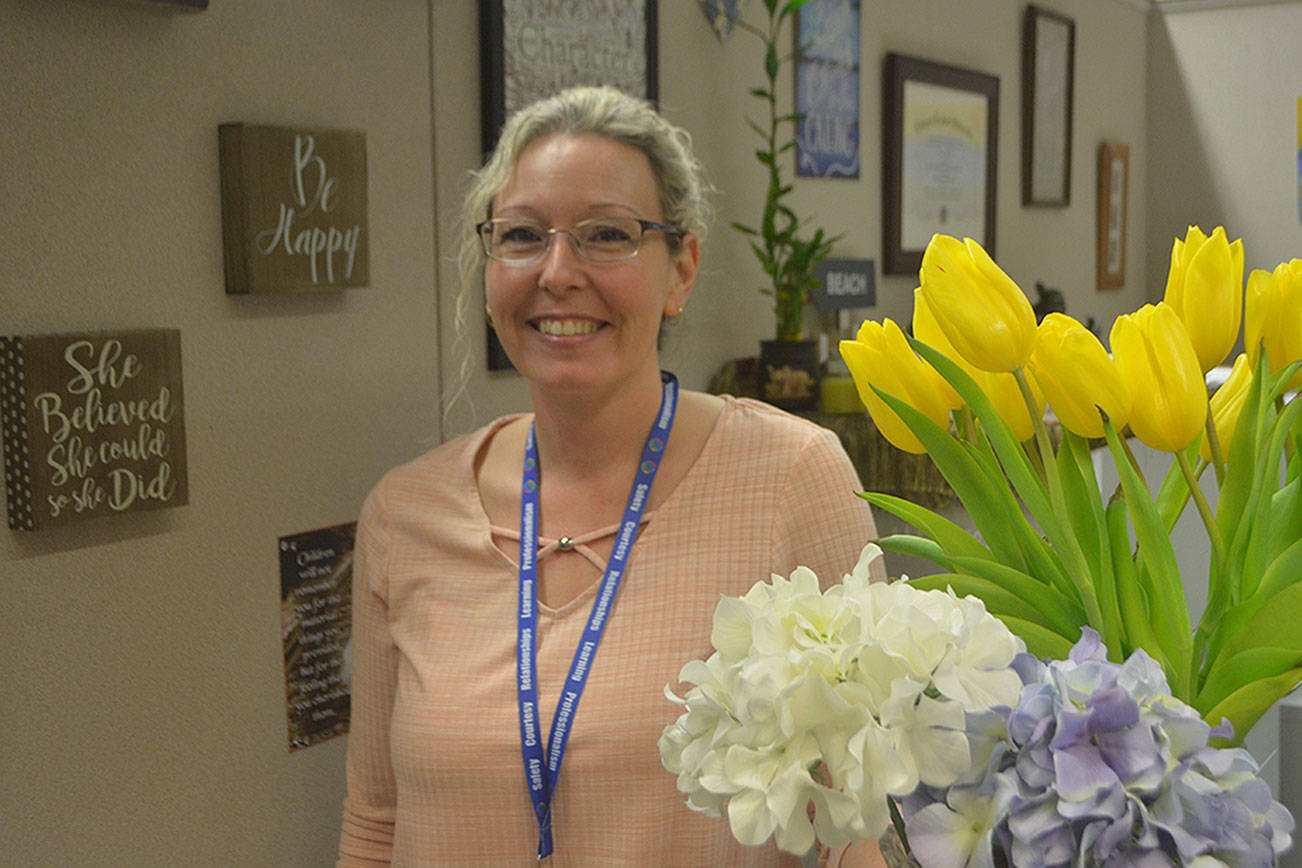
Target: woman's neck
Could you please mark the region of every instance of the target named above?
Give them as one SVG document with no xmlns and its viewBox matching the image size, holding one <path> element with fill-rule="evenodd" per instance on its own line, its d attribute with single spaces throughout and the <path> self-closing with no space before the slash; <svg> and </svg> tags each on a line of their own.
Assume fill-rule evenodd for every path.
<svg viewBox="0 0 1302 868">
<path fill-rule="evenodd" d="M 550 478 L 562 477 L 573 481 L 606 477 L 610 474 L 624 475 L 637 463 L 661 404 L 662 384 L 657 370 L 653 380 L 644 376 L 635 384 L 601 396 L 541 394 L 537 389 L 533 395 L 535 435 L 540 464 Z"/>
</svg>

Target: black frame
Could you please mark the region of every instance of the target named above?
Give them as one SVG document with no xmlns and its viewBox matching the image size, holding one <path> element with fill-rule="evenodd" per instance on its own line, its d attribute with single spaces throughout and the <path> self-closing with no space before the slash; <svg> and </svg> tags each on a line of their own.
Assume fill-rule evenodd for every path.
<svg viewBox="0 0 1302 868">
<path fill-rule="evenodd" d="M 481 103 L 481 144 L 485 156 L 491 152 L 507 114 L 505 102 L 505 84 L 506 54 L 503 0 L 479 0 L 479 16 Z M 640 2 L 644 5 L 645 23 L 645 93 L 639 94 L 655 104 L 658 99 L 658 0 L 629 0 L 630 5 Z"/>
<path fill-rule="evenodd" d="M 1024 206 L 1065 206 L 1070 203 L 1071 177 L 1075 23 L 1062 14 L 1029 4 L 1025 14 L 1023 38 L 1022 99 L 1022 202 Z M 1058 167 L 1062 176 L 1061 189 L 1050 192 L 1035 190 L 1033 182 L 1036 160 L 1046 158 L 1036 153 L 1037 132 L 1043 133 L 1044 124 L 1062 124 L 1063 147 L 1053 158 L 1061 161 Z M 1048 72 L 1054 79 L 1037 77 L 1037 35 L 1041 25 L 1066 28 L 1066 54 L 1064 67 Z M 1043 118 L 1036 112 L 1036 94 L 1041 87 L 1062 89 L 1064 118 Z"/>
<path fill-rule="evenodd" d="M 989 74 L 889 52 L 886 56 L 883 78 L 883 274 L 916 273 L 921 264 L 923 249 L 907 250 L 902 248 L 903 146 L 904 91 L 906 82 L 916 81 L 980 95 L 986 99 L 985 239 L 976 239 L 991 256 L 995 256 L 999 78 Z"/>
</svg>

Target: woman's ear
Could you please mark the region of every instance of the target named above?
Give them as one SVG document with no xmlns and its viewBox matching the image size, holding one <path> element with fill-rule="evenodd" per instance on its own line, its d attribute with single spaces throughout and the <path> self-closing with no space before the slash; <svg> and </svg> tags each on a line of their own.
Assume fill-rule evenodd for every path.
<svg viewBox="0 0 1302 868">
<path fill-rule="evenodd" d="M 672 283 L 665 300 L 664 315 L 669 317 L 678 315 L 686 305 L 692 291 L 699 268 L 700 251 L 698 237 L 689 233 L 682 237 L 678 251 L 673 256 L 670 265 L 672 272 Z"/>
</svg>

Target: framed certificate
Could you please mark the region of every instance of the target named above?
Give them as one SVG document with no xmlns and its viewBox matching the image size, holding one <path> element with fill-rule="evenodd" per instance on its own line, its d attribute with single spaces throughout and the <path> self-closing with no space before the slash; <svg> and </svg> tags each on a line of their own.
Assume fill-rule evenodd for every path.
<svg viewBox="0 0 1302 868">
<path fill-rule="evenodd" d="M 976 240 L 994 257 L 999 80 L 995 76 L 897 54 L 886 55 L 884 81 L 883 203 L 884 274 L 916 273 L 931 236 L 938 233 Z"/>
</svg>

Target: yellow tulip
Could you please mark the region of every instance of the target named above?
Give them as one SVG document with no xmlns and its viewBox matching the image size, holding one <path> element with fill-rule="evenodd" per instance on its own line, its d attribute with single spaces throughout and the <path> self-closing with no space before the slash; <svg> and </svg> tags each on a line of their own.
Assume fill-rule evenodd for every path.
<svg viewBox="0 0 1302 868">
<path fill-rule="evenodd" d="M 1031 353 L 1036 327 L 1034 312 L 1024 293 L 998 266 L 977 242 L 967 238 L 961 242 L 950 236 L 934 235 L 924 252 L 920 274 L 922 292 L 948 340 L 963 358 L 983 371 L 1008 373 L 1024 365 Z"/>
<path fill-rule="evenodd" d="M 1132 403 L 1129 421 L 1130 428 L 1138 439 L 1155 450 L 1174 452 L 1186 448 L 1198 438 L 1206 422 L 1208 401 L 1205 383 L 1193 345 L 1183 324 L 1169 304 L 1161 302 L 1156 305 L 1146 305 L 1132 314 L 1118 317 L 1111 330 L 1110 341 L 1115 362 L 1131 393 Z"/>
<path fill-rule="evenodd" d="M 1245 304 L 1245 344 L 1250 366 L 1255 369 L 1259 348 L 1265 348 L 1272 373 L 1302 357 L 1302 259 L 1294 259 L 1275 268 L 1274 273 L 1255 269 L 1249 276 Z M 1302 371 L 1289 382 L 1289 388 L 1302 388 Z"/>
<path fill-rule="evenodd" d="M 915 354 L 899 327 L 889 318 L 880 323 L 870 320 L 863 323 L 855 340 L 843 340 L 840 344 L 841 353 L 854 379 L 860 396 L 870 413 L 878 429 L 892 444 L 905 451 L 917 454 L 925 453 L 926 449 L 899 416 L 878 396 L 873 387 L 901 400 L 923 413 L 939 426 L 948 427 L 950 408 L 942 391 L 943 380 L 937 372 Z"/>
<path fill-rule="evenodd" d="M 1242 315 L 1244 254 L 1241 239 L 1230 243 L 1223 227 L 1217 227 L 1209 238 L 1196 226 L 1190 226 L 1185 241 L 1174 240 L 1164 300 L 1172 307 L 1186 327 L 1198 358 L 1201 370 L 1205 373 L 1223 362 L 1237 341 Z"/>
<path fill-rule="evenodd" d="M 1013 375 L 1009 373 L 993 373 L 977 368 L 956 350 L 943 331 L 921 287 L 914 291 L 914 310 L 913 329 L 915 337 L 952 360 L 974 380 L 1019 441 L 1029 440 L 1034 434 L 1034 421 Z M 1031 387 L 1041 417 L 1044 409 L 1044 401 L 1037 383 L 1032 378 Z M 962 399 L 946 384 L 952 394 L 951 408 L 958 409 L 963 406 Z"/>
<path fill-rule="evenodd" d="M 1210 410 L 1213 420 L 1222 457 L 1227 457 L 1240 413 L 1252 379 L 1253 370 L 1245 352 L 1236 358 L 1229 377 L 1216 391 L 1210 399 Z M 1200 449 L 1200 454 L 1204 459 L 1211 460 L 1211 454 L 1209 442 L 1205 439 Z"/>
<path fill-rule="evenodd" d="M 1130 393 L 1116 366 L 1094 334 L 1070 316 L 1055 312 L 1047 315 L 1038 327 L 1035 347 L 1028 366 L 1058 419 L 1066 429 L 1083 437 L 1094 438 L 1103 436 L 1104 430 L 1100 407 L 1118 429 L 1125 425 L 1130 411 Z"/>
</svg>

